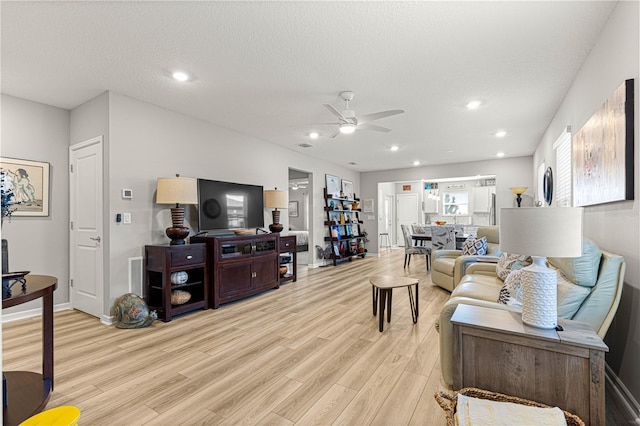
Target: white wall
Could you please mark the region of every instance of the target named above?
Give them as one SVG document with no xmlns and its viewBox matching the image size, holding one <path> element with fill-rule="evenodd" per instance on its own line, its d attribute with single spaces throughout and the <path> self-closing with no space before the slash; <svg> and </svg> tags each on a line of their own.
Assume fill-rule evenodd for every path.
<svg viewBox="0 0 640 426">
<path fill-rule="evenodd" d="M 637 364 L 640 357 L 640 253 L 639 186 L 638 157 L 640 153 L 639 136 L 640 130 L 638 117 L 640 108 L 639 98 L 639 2 L 618 2 L 599 39 L 577 76 L 544 135 L 534 155 L 534 165 L 545 159 L 548 164 L 556 164 L 552 145 L 565 126 L 570 125 L 575 134 L 621 83 L 630 78 L 635 79 L 634 120 L 635 136 L 634 140 L 635 200 L 585 207 L 584 220 L 584 233 L 592 238 L 604 249 L 624 256 L 627 264 L 624 288 L 620 308 L 605 340 L 611 350 L 606 357 L 607 363 L 619 377 L 636 400 L 640 402 L 640 369 Z"/>
<path fill-rule="evenodd" d="M 9 243 L 9 266 L 11 271 L 29 270 L 32 274 L 51 275 L 58 278 L 58 287 L 54 294 L 54 304 L 60 304 L 69 301 L 68 281 L 69 277 L 69 269 L 68 254 L 69 250 L 68 171 L 69 111 L 3 94 L 0 99 L 2 103 L 1 156 L 6 157 L 48 162 L 50 166 L 50 213 L 48 217 L 13 217 L 10 221 L 6 220 L 2 227 L 2 238 L 7 239 Z M 9 314 L 41 307 L 41 301 L 34 301 L 17 307 L 5 309 L 2 314 Z"/>
<path fill-rule="evenodd" d="M 378 253 L 378 222 L 379 216 L 378 183 L 391 182 L 399 182 L 454 178 L 481 175 L 496 175 L 496 191 L 497 209 L 504 207 L 512 207 L 514 202 L 514 196 L 508 188 L 514 186 L 523 186 L 532 187 L 532 157 L 516 157 L 474 162 L 422 167 L 416 167 L 373 172 L 366 172 L 361 174 L 361 199 L 375 199 L 376 214 L 373 220 L 368 219 L 368 214 L 364 214 L 364 228 L 368 231 L 371 242 L 368 248 L 369 252 Z"/>
</svg>

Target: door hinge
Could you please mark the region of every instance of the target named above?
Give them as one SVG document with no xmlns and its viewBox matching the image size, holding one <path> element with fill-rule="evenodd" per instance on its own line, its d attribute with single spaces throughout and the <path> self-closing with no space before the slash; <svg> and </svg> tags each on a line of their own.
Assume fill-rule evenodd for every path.
<svg viewBox="0 0 640 426">
<path fill-rule="evenodd" d="M 74 223 L 72 220 L 70 223 L 70 229 L 73 230 L 74 230 Z"/>
<path fill-rule="evenodd" d="M 73 287 L 74 282 L 73 279 L 70 279 L 70 287 Z"/>
<path fill-rule="evenodd" d="M 73 173 L 74 172 L 73 168 L 73 164 L 70 164 L 70 173 Z"/>
</svg>

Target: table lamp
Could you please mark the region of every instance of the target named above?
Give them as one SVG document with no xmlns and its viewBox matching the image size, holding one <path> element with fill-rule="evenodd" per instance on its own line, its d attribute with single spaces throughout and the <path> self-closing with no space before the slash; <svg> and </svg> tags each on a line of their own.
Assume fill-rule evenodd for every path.
<svg viewBox="0 0 640 426">
<path fill-rule="evenodd" d="M 516 195 L 516 199 L 518 207 L 521 207 L 522 195 L 523 194 L 525 193 L 528 188 L 529 187 L 511 187 L 510 190 Z"/>
<path fill-rule="evenodd" d="M 173 178 L 157 178 L 157 185 L 156 204 L 175 204 L 175 208 L 171 208 L 172 226 L 166 229 L 166 234 L 171 240 L 170 245 L 180 245 L 185 244 L 184 239 L 188 236 L 190 229 L 184 226 L 184 217 L 185 211 L 184 207 L 180 207 L 180 204 L 197 204 L 197 180 L 193 178 L 187 178 L 177 175 Z"/>
<path fill-rule="evenodd" d="M 526 324 L 545 329 L 554 329 L 557 325 L 557 272 L 546 266 L 546 257 L 579 257 L 582 253 L 582 209 L 568 207 L 542 208 L 502 208 L 500 212 L 500 248 L 503 252 L 532 256 L 533 264 L 522 269 L 522 321 Z"/>
<path fill-rule="evenodd" d="M 287 201 L 287 194 L 283 191 L 277 190 L 277 186 L 274 190 L 264 190 L 264 207 L 274 209 L 272 213 L 273 223 L 268 227 L 272 233 L 278 233 L 283 230 L 283 226 L 280 222 L 280 211 L 277 209 L 284 209 L 288 208 Z"/>
</svg>

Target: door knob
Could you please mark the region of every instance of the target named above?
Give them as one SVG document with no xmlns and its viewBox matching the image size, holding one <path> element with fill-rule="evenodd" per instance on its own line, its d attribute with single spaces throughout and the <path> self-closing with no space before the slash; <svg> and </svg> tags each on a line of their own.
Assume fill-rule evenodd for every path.
<svg viewBox="0 0 640 426">
<path fill-rule="evenodd" d="M 93 237 L 89 237 L 89 239 L 97 242 L 100 242 L 101 240 L 100 236 L 98 236 L 94 238 Z"/>
</svg>

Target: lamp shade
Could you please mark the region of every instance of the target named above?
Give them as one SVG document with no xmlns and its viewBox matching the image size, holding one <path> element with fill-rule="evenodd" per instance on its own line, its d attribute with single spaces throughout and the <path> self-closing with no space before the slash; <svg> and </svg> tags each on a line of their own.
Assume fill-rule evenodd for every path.
<svg viewBox="0 0 640 426">
<path fill-rule="evenodd" d="M 525 193 L 528 188 L 529 187 L 510 187 L 512 188 L 508 188 L 512 191 L 512 193 L 516 195 L 520 194 L 521 195 Z"/>
<path fill-rule="evenodd" d="M 157 188 L 156 203 L 161 204 L 197 204 L 197 180 L 193 178 L 179 177 L 174 177 L 170 178 L 157 178 Z"/>
<path fill-rule="evenodd" d="M 269 208 L 275 208 L 284 209 L 288 208 L 287 199 L 287 195 L 284 191 L 276 190 L 264 190 L 264 207 Z"/>
<path fill-rule="evenodd" d="M 547 208 L 528 208 L 501 208 L 500 213 L 500 248 L 503 252 L 534 256 L 553 257 L 580 257 L 582 247 L 582 208 L 565 207 Z"/>
</svg>

